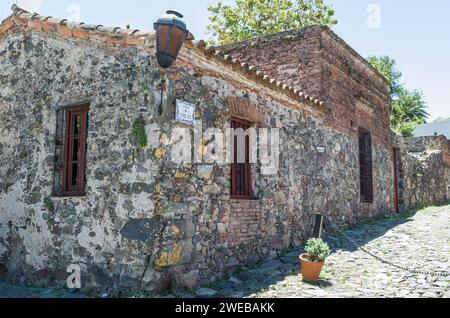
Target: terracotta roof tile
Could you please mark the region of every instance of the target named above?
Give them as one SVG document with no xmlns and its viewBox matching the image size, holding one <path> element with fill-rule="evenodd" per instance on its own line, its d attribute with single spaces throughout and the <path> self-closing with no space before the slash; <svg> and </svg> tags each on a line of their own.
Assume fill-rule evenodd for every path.
<svg viewBox="0 0 450 318">
<path fill-rule="evenodd" d="M 21 8 L 14 4 L 12 7 L 13 14 L 4 20 L 0 25 L 0 36 L 15 25 L 20 25 L 42 30 L 45 32 L 55 32 L 67 37 L 72 37 L 82 39 L 99 41 L 114 45 L 129 46 L 144 45 L 147 39 L 154 36 L 155 32 L 142 32 L 136 29 L 123 29 L 119 27 L 105 27 L 101 25 L 69 22 L 67 19 L 56 19 L 49 16 L 42 16 L 36 13 L 31 13 Z M 277 89 L 303 103 L 306 103 L 314 107 L 321 107 L 322 110 L 326 110 L 323 102 L 307 95 L 266 74 L 254 66 L 247 63 L 243 63 L 213 46 L 207 44 L 203 40 L 192 42 L 194 38 L 190 32 L 186 43 L 192 43 L 192 46 L 199 52 L 231 66 L 235 70 L 241 72 L 255 81 L 272 88 Z"/>
<path fill-rule="evenodd" d="M 260 70 L 256 69 L 256 67 L 248 64 L 249 63 L 243 63 L 238 59 L 234 59 L 231 55 L 222 53 L 223 51 L 218 50 L 213 46 L 208 46 L 205 41 L 201 40 L 192 42 L 194 48 L 195 48 L 207 56 L 212 56 L 220 60 L 225 64 L 234 65 L 249 76 L 254 76 L 255 80 L 260 82 L 273 88 L 277 88 L 287 94 L 292 96 L 301 102 L 306 103 L 312 106 L 320 107 L 324 107 L 324 102 L 304 94 L 298 90 L 291 87 L 284 83 L 279 81 L 275 78 L 273 78 L 268 74 L 266 74 Z"/>
<path fill-rule="evenodd" d="M 34 29 L 42 30 L 45 32 L 55 32 L 67 37 L 72 37 L 80 39 L 102 41 L 113 45 L 136 46 L 140 46 L 145 44 L 145 39 L 154 35 L 154 32 L 141 32 L 136 29 L 123 29 L 119 27 L 105 27 L 102 25 L 72 22 L 65 19 L 56 19 L 50 16 L 43 16 L 36 13 L 29 12 L 21 8 L 14 4 L 12 7 L 13 14 L 4 20 L 0 26 L 0 35 L 4 33 L 15 25 L 27 26 Z M 189 37 L 193 38 L 192 33 Z"/>
</svg>

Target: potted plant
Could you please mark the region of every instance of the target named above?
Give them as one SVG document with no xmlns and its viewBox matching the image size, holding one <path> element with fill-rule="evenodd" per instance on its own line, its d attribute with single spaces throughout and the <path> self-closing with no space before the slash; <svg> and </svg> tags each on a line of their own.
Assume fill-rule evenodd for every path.
<svg viewBox="0 0 450 318">
<path fill-rule="evenodd" d="M 304 281 L 319 281 L 321 271 L 325 263 L 325 260 L 331 253 L 329 246 L 322 239 L 318 238 L 312 238 L 307 241 L 305 248 L 306 253 L 300 256 L 301 268 L 301 273 Z"/>
</svg>

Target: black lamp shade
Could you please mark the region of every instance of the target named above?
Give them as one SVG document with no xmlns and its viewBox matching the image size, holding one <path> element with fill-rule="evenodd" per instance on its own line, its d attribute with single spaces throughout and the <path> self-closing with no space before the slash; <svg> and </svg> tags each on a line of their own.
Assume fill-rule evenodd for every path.
<svg viewBox="0 0 450 318">
<path fill-rule="evenodd" d="M 154 25 L 156 31 L 157 43 L 157 59 L 160 66 L 164 68 L 168 68 L 174 63 L 185 40 L 188 34 L 187 26 L 183 19 L 183 15 L 174 10 L 169 10 L 167 13 L 160 17 Z"/>
</svg>

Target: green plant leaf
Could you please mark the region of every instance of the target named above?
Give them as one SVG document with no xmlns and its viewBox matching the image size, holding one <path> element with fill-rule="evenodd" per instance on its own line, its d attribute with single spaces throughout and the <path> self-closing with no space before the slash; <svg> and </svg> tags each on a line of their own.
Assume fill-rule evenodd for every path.
<svg viewBox="0 0 450 318">
<path fill-rule="evenodd" d="M 147 136 L 145 130 L 145 122 L 144 117 L 140 116 L 133 122 L 132 126 L 132 130 L 130 138 L 133 145 L 140 147 L 140 148 L 144 148 L 148 145 L 148 141 Z"/>
<path fill-rule="evenodd" d="M 207 29 L 212 38 L 209 43 L 216 44 L 226 44 L 252 38 L 311 25 L 335 25 L 337 22 L 334 16 L 335 12 L 333 8 L 325 4 L 323 0 L 236 0 L 235 5 L 225 5 L 219 0 L 217 4 L 207 7 L 211 14 L 209 18 L 210 22 Z"/>
<path fill-rule="evenodd" d="M 331 251 L 327 243 L 325 243 L 322 239 L 318 238 L 312 238 L 307 241 L 305 248 L 305 250 L 308 254 L 310 262 L 321 262 L 325 260 L 331 253 Z"/>
</svg>

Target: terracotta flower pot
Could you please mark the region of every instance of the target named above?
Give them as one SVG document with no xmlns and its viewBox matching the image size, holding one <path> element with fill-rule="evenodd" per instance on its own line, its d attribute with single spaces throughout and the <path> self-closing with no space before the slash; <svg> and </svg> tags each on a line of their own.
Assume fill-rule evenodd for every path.
<svg viewBox="0 0 450 318">
<path fill-rule="evenodd" d="M 319 280 L 321 271 L 325 263 L 325 261 L 321 262 L 312 262 L 308 260 L 308 254 L 302 254 L 300 257 L 301 269 L 301 273 L 304 281 L 317 281 Z"/>
</svg>

